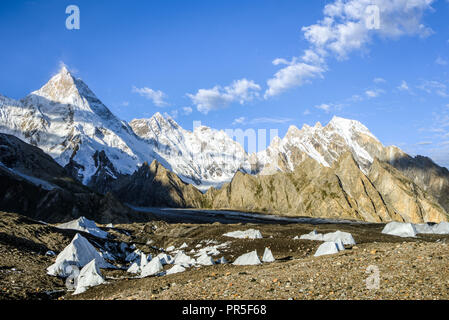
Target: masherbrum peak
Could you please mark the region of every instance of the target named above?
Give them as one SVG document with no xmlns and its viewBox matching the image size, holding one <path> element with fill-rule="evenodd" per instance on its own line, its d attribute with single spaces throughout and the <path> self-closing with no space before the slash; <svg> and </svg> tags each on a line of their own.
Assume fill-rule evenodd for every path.
<svg viewBox="0 0 449 320">
<path fill-rule="evenodd" d="M 95 165 L 94 156 L 97 151 L 104 151 L 107 157 L 111 160 L 118 172 L 130 174 L 143 162 L 146 156 L 152 154 L 145 143 L 137 137 L 127 123 L 118 119 L 110 111 L 95 95 L 82 80 L 76 78 L 68 71 L 66 67 L 62 67 L 59 73 L 54 76 L 43 87 L 17 102 L 17 106 L 3 105 L 0 120 L 0 131 L 15 135 L 29 143 L 39 147 L 54 158 L 60 165 L 69 167 L 75 176 L 86 184 L 98 169 Z"/>
</svg>

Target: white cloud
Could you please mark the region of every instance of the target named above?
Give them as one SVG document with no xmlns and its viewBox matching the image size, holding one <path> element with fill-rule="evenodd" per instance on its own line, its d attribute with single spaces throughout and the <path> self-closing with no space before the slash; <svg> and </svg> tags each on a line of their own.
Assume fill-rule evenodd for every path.
<svg viewBox="0 0 449 320">
<path fill-rule="evenodd" d="M 359 102 L 364 100 L 364 98 L 358 94 L 355 94 L 351 96 L 348 100 L 352 102 Z"/>
<path fill-rule="evenodd" d="M 253 119 L 248 123 L 252 124 L 256 124 L 269 123 L 273 123 L 280 124 L 290 122 L 294 120 L 290 118 L 278 118 L 264 117 L 260 117 L 262 118 L 257 118 Z"/>
<path fill-rule="evenodd" d="M 404 79 L 399 86 L 396 88 L 402 91 L 410 91 L 410 89 L 406 81 Z"/>
<path fill-rule="evenodd" d="M 383 93 L 384 93 L 384 90 L 380 89 L 369 89 L 371 90 L 366 90 L 365 93 L 367 97 L 371 98 L 375 98 L 379 96 Z"/>
<path fill-rule="evenodd" d="M 444 66 L 448 65 L 448 61 L 447 61 L 440 57 L 438 57 L 435 61 L 435 63 L 439 65 Z"/>
<path fill-rule="evenodd" d="M 248 102 L 259 96 L 260 86 L 253 81 L 242 79 L 233 82 L 230 86 L 223 87 L 216 86 L 211 89 L 201 89 L 195 94 L 187 94 L 187 95 L 197 107 L 197 110 L 205 114 L 211 111 L 225 108 L 233 102 L 237 102 L 243 105 Z"/>
<path fill-rule="evenodd" d="M 329 112 L 331 108 L 332 107 L 328 104 L 322 104 L 314 106 L 315 108 L 320 109 L 326 112 Z"/>
<path fill-rule="evenodd" d="M 243 124 L 245 123 L 246 118 L 244 117 L 240 117 L 235 119 L 234 120 L 232 124 L 232 125 Z"/>
<path fill-rule="evenodd" d="M 366 44 L 370 42 L 374 34 L 389 38 L 395 38 L 404 35 L 418 35 L 424 37 L 432 33 L 431 29 L 425 26 L 421 23 L 421 19 L 425 11 L 431 9 L 430 5 L 435 1 L 433 0 L 352 0 L 347 1 L 337 0 L 332 3 L 326 5 L 324 9 L 324 18 L 316 24 L 302 28 L 306 39 L 314 46 L 335 53 L 340 58 L 346 58 L 351 51 L 360 49 Z M 366 11 L 368 7 L 373 5 L 378 8 L 380 21 L 379 22 L 378 28 L 373 28 L 367 23 L 367 19 L 371 18 L 370 13 Z"/>
<path fill-rule="evenodd" d="M 300 63 L 293 62 L 286 67 L 278 71 L 272 78 L 267 81 L 268 87 L 269 87 L 265 93 L 264 97 L 266 98 L 277 95 L 293 87 L 300 86 L 308 82 L 312 79 L 317 77 L 321 77 L 325 70 L 323 67 L 317 66 L 312 65 L 300 62 Z"/>
<path fill-rule="evenodd" d="M 170 112 L 170 116 L 174 119 L 175 119 L 177 118 L 179 114 L 179 110 L 173 110 Z"/>
<path fill-rule="evenodd" d="M 434 144 L 430 141 L 424 141 L 422 142 L 418 142 L 417 145 L 429 145 Z"/>
<path fill-rule="evenodd" d="M 429 94 L 435 94 L 445 98 L 449 96 L 447 92 L 447 86 L 443 83 L 438 81 L 432 80 L 425 80 L 418 86 L 416 87 L 428 93 Z"/>
<path fill-rule="evenodd" d="M 141 88 L 139 88 L 133 87 L 132 92 L 137 93 L 143 97 L 147 99 L 152 101 L 156 106 L 161 107 L 169 105 L 163 100 L 167 97 L 166 96 L 162 91 L 158 90 L 156 91 L 150 88 L 145 87 Z"/>
<path fill-rule="evenodd" d="M 310 45 L 301 58 L 295 57 L 290 62 L 285 59 L 279 58 L 272 61 L 276 65 L 287 65 L 267 81 L 268 87 L 264 97 L 274 96 L 290 88 L 301 86 L 316 77 L 322 77 L 326 69 L 325 61 L 330 56 L 334 56 L 338 59 L 345 59 L 353 51 L 363 49 L 372 39 L 376 35 L 386 38 L 397 38 L 403 35 L 417 35 L 421 37 L 429 36 L 433 31 L 421 23 L 423 14 L 428 10 L 432 10 L 431 5 L 435 0 L 335 0 L 325 6 L 323 11 L 324 15 L 323 19 L 312 25 L 301 28 L 305 38 Z M 371 17 L 366 11 L 368 7 L 375 5 L 379 10 L 380 19 L 378 28 L 372 28 L 366 21 Z"/>
<path fill-rule="evenodd" d="M 183 107 L 182 110 L 183 114 L 186 115 L 190 115 L 193 111 L 194 110 L 190 107 Z"/>
<path fill-rule="evenodd" d="M 79 72 L 80 71 L 76 68 L 72 66 L 70 67 L 62 61 L 59 61 L 59 67 L 57 72 L 59 72 L 64 68 L 68 70 L 72 75 L 77 75 Z"/>
<path fill-rule="evenodd" d="M 379 77 L 374 79 L 373 78 L 373 82 L 378 84 L 382 83 L 386 83 L 386 80 L 382 78 Z"/>
<path fill-rule="evenodd" d="M 303 113 L 303 115 L 310 115 L 311 113 L 309 109 L 306 109 Z"/>
<path fill-rule="evenodd" d="M 293 119 L 289 118 L 264 117 L 256 118 L 249 120 L 244 117 L 240 117 L 235 119 L 234 120 L 232 124 L 233 125 L 241 124 L 239 125 L 248 124 L 254 125 L 257 124 L 266 124 L 268 123 L 281 124 L 293 121 Z"/>
</svg>

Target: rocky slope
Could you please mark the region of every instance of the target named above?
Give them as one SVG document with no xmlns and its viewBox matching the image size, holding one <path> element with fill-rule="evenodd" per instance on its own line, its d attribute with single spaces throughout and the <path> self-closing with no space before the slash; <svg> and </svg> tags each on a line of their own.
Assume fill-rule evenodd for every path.
<svg viewBox="0 0 449 320">
<path fill-rule="evenodd" d="M 436 164 L 429 158 L 421 156 L 412 157 L 404 153 L 395 156 L 389 159 L 389 163 L 427 192 L 432 195 L 445 210 L 449 213 L 449 171 L 447 168 L 441 167 Z"/>
<path fill-rule="evenodd" d="M 101 271 L 107 283 L 89 289 L 81 295 L 74 295 L 66 288 L 65 279 L 46 275 L 46 268 L 55 262 L 55 257 L 44 254 L 50 249 L 58 255 L 71 241 L 77 231 L 60 229 L 14 214 L 0 212 L 0 300 L 9 299 L 192 299 L 208 300 L 219 299 L 432 299 L 445 299 L 449 297 L 448 251 L 449 235 L 420 235 L 416 238 L 403 238 L 382 234 L 383 225 L 326 223 L 320 224 L 253 224 L 249 225 L 205 224 L 179 224 L 155 222 L 117 225 L 106 230 L 113 237 L 107 241 L 83 234 L 98 250 L 112 251 L 123 243 L 136 245 L 138 249 L 155 257 L 162 249 L 171 246 L 180 247 L 185 243 L 184 252 L 193 257 L 191 250 L 197 252 L 212 244 L 229 244 L 218 249 L 219 253 L 214 255 L 214 260 L 222 257 L 231 262 L 244 253 L 256 250 L 260 257 L 267 247 L 271 249 L 276 261 L 255 266 L 242 266 L 227 264 L 188 268 L 185 272 L 169 275 L 139 278 L 123 269 Z M 309 233 L 314 230 L 321 234 L 338 230 L 351 233 L 357 244 L 337 254 L 318 257 L 313 256 L 322 242 L 306 240 L 295 240 L 294 237 Z M 226 233 L 255 227 L 263 235 L 263 239 L 238 239 L 222 236 Z M 378 266 L 380 273 L 379 289 L 369 290 L 366 285 L 368 266 Z M 115 264 L 127 265 L 121 258 Z M 173 266 L 167 264 L 165 271 Z"/>
<path fill-rule="evenodd" d="M 292 172 L 306 160 L 310 157 L 325 167 L 332 167 L 344 153 L 350 152 L 362 172 L 367 175 L 376 159 L 388 163 L 398 170 L 405 176 L 410 179 L 424 191 L 428 192 L 446 212 L 449 212 L 449 171 L 445 168 L 439 166 L 430 159 L 420 156 L 413 158 L 395 146 L 384 146 L 364 125 L 357 121 L 335 117 L 324 127 L 319 123 L 312 127 L 305 124 L 301 130 L 292 125 L 283 139 L 276 138 L 267 149 L 253 156 L 256 160 L 259 174 L 271 174 L 275 172 Z"/>
<path fill-rule="evenodd" d="M 151 164 L 145 163 L 135 172 L 131 175 L 127 176 L 122 176 L 111 184 L 107 190 L 124 202 L 137 206 L 146 207 L 179 207 L 183 208 L 194 207 L 202 207 L 203 197 L 202 193 L 193 186 L 184 182 L 175 174 L 165 168 L 155 160 Z"/>
<path fill-rule="evenodd" d="M 434 222 L 447 221 L 448 217 L 447 211 L 440 205 L 436 199 L 396 169 L 387 163 L 376 159 L 370 169 L 369 176 L 375 187 L 382 194 L 385 201 L 407 222 Z"/>
<path fill-rule="evenodd" d="M 93 192 L 82 184 L 67 175 L 65 169 L 58 165 L 53 159 L 38 148 L 27 144 L 15 137 L 10 135 L 0 134 L 0 210 L 20 213 L 32 218 L 48 222 L 61 222 L 84 216 L 103 223 L 116 222 L 126 222 L 138 220 L 136 213 L 121 204 L 111 193 L 104 196 Z"/>
<path fill-rule="evenodd" d="M 307 158 L 291 172 L 281 172 L 271 175 L 252 176 L 239 171 L 230 183 L 225 185 L 220 190 L 212 189 L 206 193 L 206 206 L 218 209 L 229 209 L 264 212 L 273 212 L 284 215 L 299 215 L 303 216 L 361 220 L 370 222 L 401 221 L 418 223 L 425 221 L 447 221 L 448 217 L 447 212 L 439 205 L 435 199 L 406 177 L 387 163 L 375 159 L 368 176 L 363 173 L 351 153 L 347 152 L 340 157 L 331 168 L 321 165 L 311 158 Z"/>
</svg>

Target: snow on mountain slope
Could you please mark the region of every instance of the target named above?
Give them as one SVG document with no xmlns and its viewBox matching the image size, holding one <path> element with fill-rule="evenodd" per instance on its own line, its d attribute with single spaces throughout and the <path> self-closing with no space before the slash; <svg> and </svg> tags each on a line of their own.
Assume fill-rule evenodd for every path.
<svg viewBox="0 0 449 320">
<path fill-rule="evenodd" d="M 262 174 L 270 174 L 276 171 L 291 171 L 298 165 L 308 156 L 314 159 L 324 166 L 329 167 L 346 151 L 350 151 L 362 170 L 366 173 L 373 161 L 374 157 L 378 157 L 384 159 L 388 157 L 386 150 L 377 138 L 363 125 L 357 121 L 334 117 L 324 128 L 319 122 L 313 127 L 305 125 L 300 129 L 294 126 L 290 127 L 286 135 L 283 139 L 275 138 L 268 148 L 256 154 Z"/>
<path fill-rule="evenodd" d="M 203 126 L 195 128 L 193 132 L 185 130 L 178 125 L 173 119 L 168 116 L 164 117 L 160 113 L 156 113 L 151 119 L 136 119 L 130 122 L 130 125 L 136 134 L 147 141 L 158 155 L 169 163 L 173 171 L 179 175 L 184 181 L 195 184 L 199 189 L 206 191 L 210 186 L 217 187 L 226 182 L 230 181 L 237 170 L 241 169 L 247 172 L 250 172 L 250 165 L 248 161 L 248 156 L 242 146 L 229 137 L 225 132 L 216 130 Z"/>
<path fill-rule="evenodd" d="M 397 147 L 385 147 L 358 121 L 335 117 L 324 127 L 319 123 L 312 127 L 305 124 L 301 130 L 292 125 L 283 139 L 276 137 L 266 150 L 248 155 L 242 146 L 224 132 L 203 126 L 195 128 L 193 132 L 184 130 L 172 118 L 156 113 L 151 119 L 137 119 L 127 123 L 118 119 L 95 95 L 82 80 L 74 78 L 64 66 L 50 81 L 41 88 L 18 102 L 0 95 L 0 132 L 14 135 L 31 144 L 39 147 L 54 158 L 60 165 L 68 167 L 84 184 L 108 180 L 103 178 L 97 179 L 97 175 L 109 175 L 111 179 L 116 179 L 116 173 L 131 174 L 144 162 L 159 161 L 163 166 L 177 174 L 183 180 L 194 185 L 205 192 L 210 186 L 218 187 L 224 183 L 230 181 L 238 170 L 250 173 L 271 174 L 277 171 L 291 171 L 309 156 L 321 164 L 330 167 L 345 151 L 350 151 L 362 170 L 366 173 L 375 157 L 388 161 L 405 154 Z"/>
<path fill-rule="evenodd" d="M 39 147 L 54 158 L 60 165 L 65 166 L 72 162 L 77 164 L 78 176 L 85 184 L 96 171 L 93 156 L 97 150 L 103 150 L 119 172 L 124 173 L 131 173 L 135 171 L 137 166 L 152 156 L 151 148 L 143 141 L 136 136 L 126 122 L 121 121 L 112 114 L 80 79 L 75 79 L 65 67 L 45 85 L 18 102 L 1 97 L 0 112 L 0 132 L 12 134 L 31 144 Z"/>
</svg>

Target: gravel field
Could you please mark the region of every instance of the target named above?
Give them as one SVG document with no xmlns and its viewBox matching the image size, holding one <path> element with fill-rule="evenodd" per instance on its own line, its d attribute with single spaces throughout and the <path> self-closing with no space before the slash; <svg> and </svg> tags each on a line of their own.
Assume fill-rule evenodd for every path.
<svg viewBox="0 0 449 320">
<path fill-rule="evenodd" d="M 261 257 L 266 246 L 271 249 L 277 261 L 255 266 L 216 265 L 198 268 L 189 268 L 184 273 L 139 279 L 123 270 L 101 270 L 108 283 L 89 289 L 81 295 L 74 296 L 66 290 L 64 280 L 46 275 L 46 268 L 54 262 L 55 258 L 44 254 L 50 249 L 58 253 L 71 241 L 76 231 L 62 230 L 13 214 L 0 213 L 0 299 L 146 299 L 157 300 L 180 299 L 208 300 L 219 299 L 419 299 L 449 299 L 449 236 L 420 235 L 416 238 L 402 238 L 380 234 L 384 225 L 372 224 L 289 224 L 285 225 L 253 224 L 173 224 L 157 221 L 116 226 L 115 230 L 107 229 L 117 242 L 135 243 L 140 250 L 155 255 L 161 251 L 156 248 L 166 248 L 172 245 L 178 248 L 183 243 L 187 243 L 186 253 L 211 241 L 219 244 L 228 243 L 214 259 L 223 257 L 232 262 L 242 254 L 256 250 Z M 339 230 L 351 233 L 358 244 L 335 255 L 317 257 L 313 256 L 321 241 L 294 240 L 295 237 L 316 229 L 320 234 Z M 224 237 L 223 233 L 251 228 L 260 230 L 264 239 L 239 239 Z M 374 279 L 375 274 L 367 272 L 368 267 L 379 272 L 379 285 L 377 289 L 374 282 L 368 281 L 374 288 L 367 288 L 367 279 Z M 84 234 L 95 245 L 101 245 L 102 241 Z"/>
</svg>

